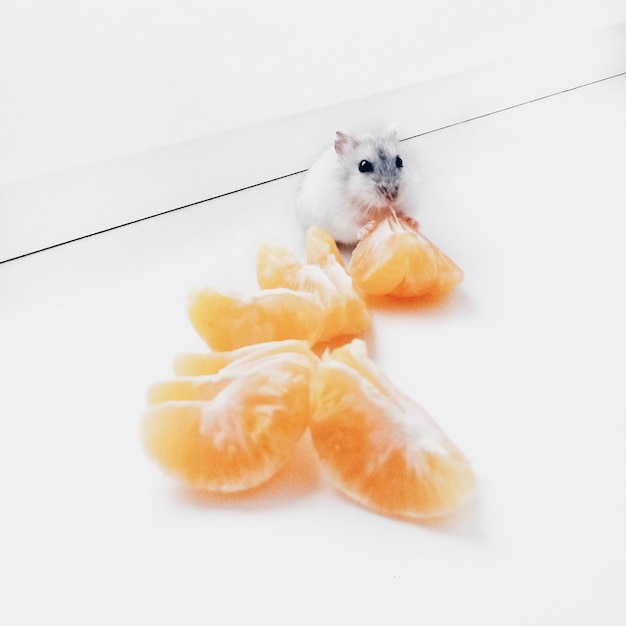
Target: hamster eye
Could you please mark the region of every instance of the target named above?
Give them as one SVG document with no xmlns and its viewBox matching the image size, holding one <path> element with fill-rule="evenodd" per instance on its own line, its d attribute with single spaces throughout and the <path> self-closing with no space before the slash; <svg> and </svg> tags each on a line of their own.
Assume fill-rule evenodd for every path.
<svg viewBox="0 0 626 626">
<path fill-rule="evenodd" d="M 373 171 L 373 167 L 372 163 L 366 160 L 362 160 L 359 164 L 359 171 L 362 173 L 372 172 Z"/>
<path fill-rule="evenodd" d="M 398 168 L 402 168 L 403 166 L 403 162 L 400 156 L 396 156 L 396 167 Z"/>
</svg>

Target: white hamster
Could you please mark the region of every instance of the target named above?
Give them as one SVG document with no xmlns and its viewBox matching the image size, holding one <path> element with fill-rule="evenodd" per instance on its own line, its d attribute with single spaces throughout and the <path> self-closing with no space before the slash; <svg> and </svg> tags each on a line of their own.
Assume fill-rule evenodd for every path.
<svg viewBox="0 0 626 626">
<path fill-rule="evenodd" d="M 365 134 L 352 136 L 338 129 L 335 134 L 334 145 L 326 150 L 305 174 L 296 198 L 296 213 L 302 227 L 318 226 L 326 230 L 337 242 L 350 245 L 358 242 L 376 220 L 386 211 L 391 210 L 409 221 L 416 223 L 412 216 L 414 208 L 408 197 L 406 176 L 400 143 L 395 129 L 380 135 Z"/>
</svg>

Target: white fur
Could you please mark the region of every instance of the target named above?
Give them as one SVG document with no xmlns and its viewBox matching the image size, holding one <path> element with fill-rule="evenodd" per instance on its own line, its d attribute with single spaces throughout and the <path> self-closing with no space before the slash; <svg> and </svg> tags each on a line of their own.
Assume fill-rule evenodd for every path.
<svg viewBox="0 0 626 626">
<path fill-rule="evenodd" d="M 318 226 L 324 229 L 338 242 L 348 244 L 356 243 L 363 232 L 364 227 L 390 207 L 400 213 L 412 215 L 413 209 L 408 199 L 406 166 L 398 170 L 395 166 L 395 158 L 403 153 L 394 131 L 381 136 L 363 135 L 352 137 L 338 130 L 334 145 L 327 149 L 305 174 L 296 199 L 296 209 L 298 218 L 303 227 Z M 359 171 L 359 163 L 363 160 L 369 160 L 377 170 L 369 175 Z M 393 200 L 385 197 L 380 189 L 381 185 L 394 188 L 397 184 L 398 194 Z M 381 152 L 387 156 L 386 163 L 380 157 Z"/>
</svg>

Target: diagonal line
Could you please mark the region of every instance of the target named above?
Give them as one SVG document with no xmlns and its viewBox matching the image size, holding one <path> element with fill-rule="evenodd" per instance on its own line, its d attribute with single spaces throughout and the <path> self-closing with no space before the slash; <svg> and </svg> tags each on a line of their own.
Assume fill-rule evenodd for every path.
<svg viewBox="0 0 626 626">
<path fill-rule="evenodd" d="M 207 202 L 228 196 L 247 190 L 288 178 L 303 173 L 307 169 L 296 171 L 274 178 L 263 181 L 190 203 L 120 224 L 61 242 L 26 253 L 0 261 L 0 265 L 16 260 L 31 256 L 38 253 L 50 250 L 122 228 L 166 215 Z M 401 141 L 408 141 L 474 121 L 482 119 L 561 95 L 617 78 L 626 76 L 626 71 L 606 77 L 548 94 L 522 102 L 435 128 L 401 139 Z"/>
<path fill-rule="evenodd" d="M 239 192 L 247 190 L 284 179 L 302 173 L 307 170 L 301 170 L 246 186 L 220 194 L 163 211 L 103 229 L 61 242 L 6 259 L 0 261 L 0 265 L 16 260 L 31 256 L 38 253 L 51 250 L 65 245 L 73 243 L 95 236 L 117 230 L 121 228 L 146 221 L 155 218 L 166 215 L 210 201 L 232 195 Z"/>
<path fill-rule="evenodd" d="M 601 83 L 610 80 L 621 77 L 626 76 L 626 71 L 579 85 L 565 89 L 512 105 L 482 114 L 464 119 L 459 121 L 407 137 L 400 141 L 405 141 L 421 137 L 470 122 L 488 117 L 547 99 Z"/>
</svg>

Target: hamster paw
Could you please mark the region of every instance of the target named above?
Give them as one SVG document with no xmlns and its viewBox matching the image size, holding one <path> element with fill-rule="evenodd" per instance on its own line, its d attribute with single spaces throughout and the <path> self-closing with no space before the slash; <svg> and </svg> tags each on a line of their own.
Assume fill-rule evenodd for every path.
<svg viewBox="0 0 626 626">
<path fill-rule="evenodd" d="M 362 240 L 365 237 L 375 230 L 375 229 L 378 224 L 378 220 L 371 220 L 359 229 L 358 234 L 358 241 Z"/>
<path fill-rule="evenodd" d="M 408 214 L 403 212 L 397 212 L 397 217 L 408 225 L 411 229 L 419 230 L 419 222 L 414 218 Z"/>
</svg>

